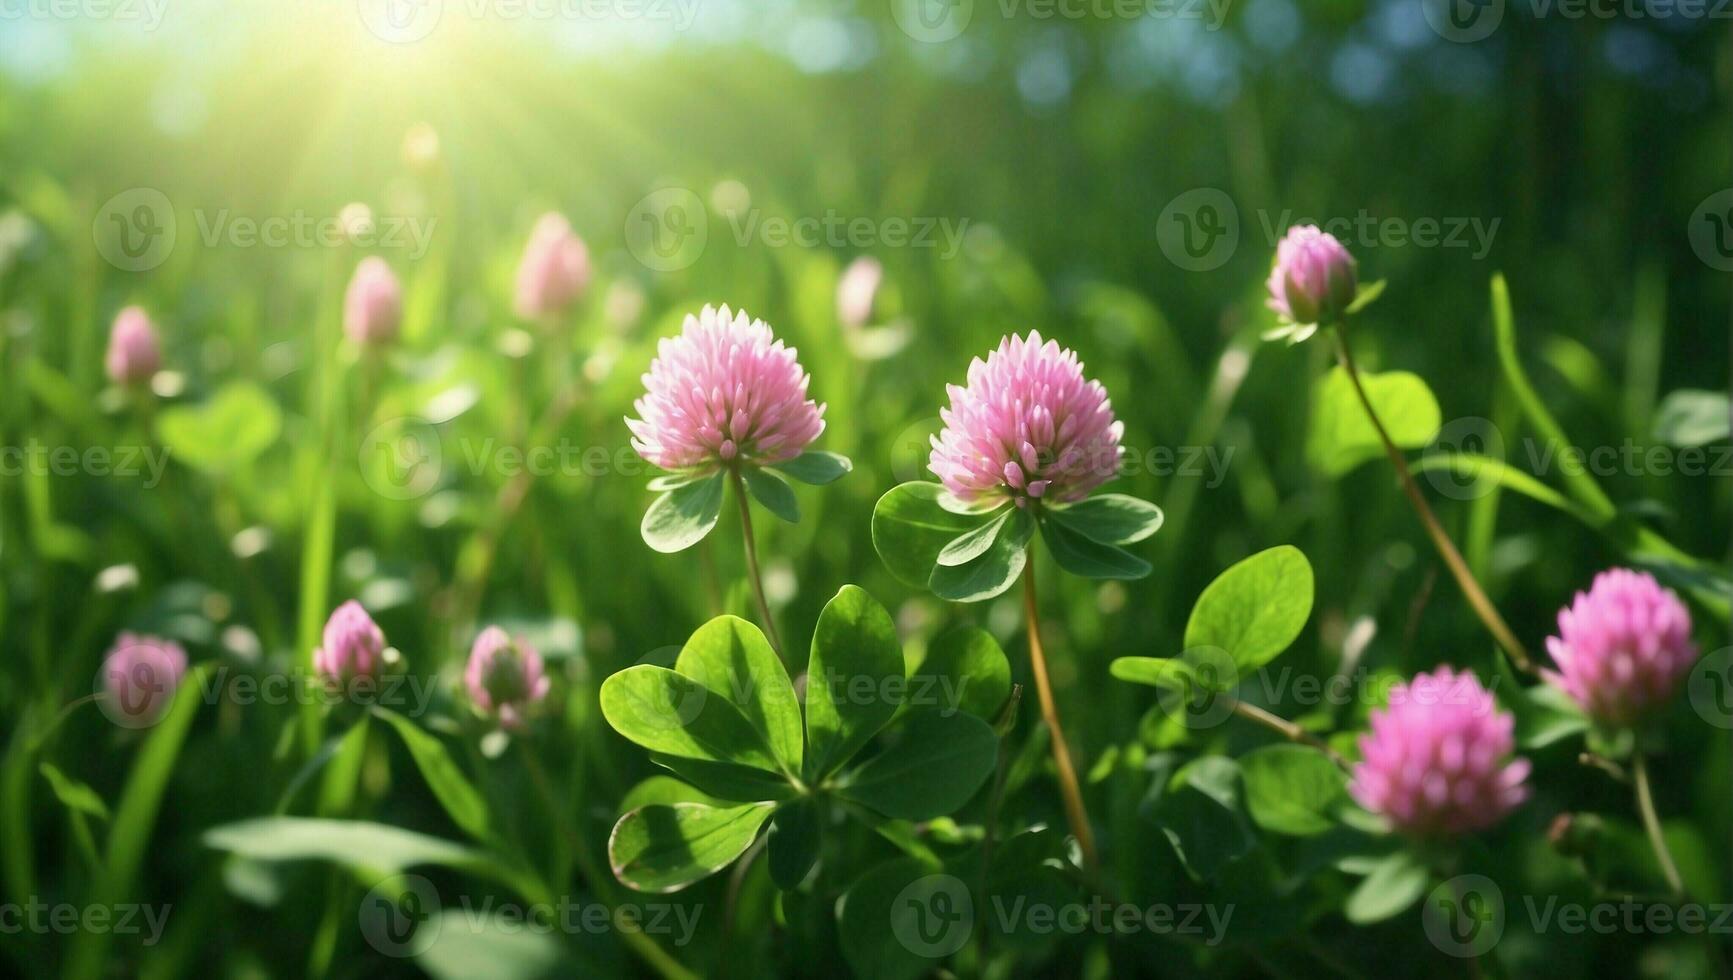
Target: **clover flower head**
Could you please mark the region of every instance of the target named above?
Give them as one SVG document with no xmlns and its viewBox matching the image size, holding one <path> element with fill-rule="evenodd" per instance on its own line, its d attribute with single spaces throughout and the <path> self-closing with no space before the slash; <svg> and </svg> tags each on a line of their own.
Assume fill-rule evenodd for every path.
<svg viewBox="0 0 1733 980">
<path fill-rule="evenodd" d="M 1339 318 L 1354 301 L 1358 287 L 1355 260 L 1337 238 L 1313 225 L 1292 226 L 1278 245 L 1276 256 L 1267 284 L 1269 296 L 1266 304 L 1284 320 L 1300 324 L 1327 324 Z"/>
<path fill-rule="evenodd" d="M 545 699 L 550 687 L 541 655 L 523 639 L 514 639 L 498 626 L 490 626 L 482 631 L 474 642 L 465 672 L 465 685 L 471 700 L 481 712 L 496 718 L 507 729 L 520 729 L 528 711 Z"/>
<path fill-rule="evenodd" d="M 1547 649 L 1558 669 L 1543 672 L 1544 679 L 1568 693 L 1591 717 L 1604 724 L 1622 726 L 1637 723 L 1671 700 L 1696 661 L 1698 651 L 1691 639 L 1692 624 L 1688 610 L 1676 594 L 1660 585 L 1650 574 L 1626 569 L 1612 569 L 1598 574 L 1587 592 L 1579 592 L 1571 605 L 1558 612 L 1558 635 L 1547 638 Z"/>
</svg>

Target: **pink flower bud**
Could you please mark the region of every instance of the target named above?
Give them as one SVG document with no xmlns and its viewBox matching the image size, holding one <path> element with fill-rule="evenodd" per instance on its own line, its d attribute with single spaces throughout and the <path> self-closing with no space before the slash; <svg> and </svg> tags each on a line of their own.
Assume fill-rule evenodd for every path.
<svg viewBox="0 0 1733 980">
<path fill-rule="evenodd" d="M 549 678 L 545 676 L 543 661 L 537 651 L 521 638 L 513 639 L 500 627 L 490 626 L 476 637 L 465 672 L 465 683 L 471 700 L 483 713 L 495 717 L 508 729 L 521 729 L 525 715 L 545 698 L 550 686 Z"/>
<path fill-rule="evenodd" d="M 350 600 L 340 605 L 331 615 L 324 628 L 322 646 L 313 653 L 314 668 L 321 676 L 343 686 L 355 678 L 377 678 L 383 672 L 385 641 L 382 631 L 358 602 Z"/>
<path fill-rule="evenodd" d="M 389 342 L 397 336 L 402 314 L 402 291 L 398 280 L 388 264 L 380 257 L 368 256 L 359 264 L 347 288 L 344 309 L 344 326 L 346 334 L 355 342 L 366 345 L 381 345 Z"/>
<path fill-rule="evenodd" d="M 1286 320 L 1301 324 L 1328 324 L 1339 318 L 1355 298 L 1357 291 L 1356 263 L 1350 253 L 1333 235 L 1320 231 L 1315 225 L 1293 226 L 1278 245 L 1275 261 L 1267 283 L 1269 293 L 1268 306 Z"/>
<path fill-rule="evenodd" d="M 134 385 L 147 383 L 161 367 L 161 356 L 158 338 L 149 318 L 143 309 L 137 306 L 128 306 L 119 311 L 113 323 L 105 360 L 106 371 L 111 381 L 123 385 Z"/>
<path fill-rule="evenodd" d="M 1454 835 L 1491 827 L 1524 800 L 1530 764 L 1525 758 L 1508 761 L 1514 750 L 1514 717 L 1498 711 L 1493 698 L 1472 674 L 1442 667 L 1393 687 L 1388 706 L 1371 713 L 1370 732 L 1359 739 L 1363 760 L 1354 767 L 1349 791 L 1363 807 L 1388 819 L 1395 829 L 1415 836 Z"/>
<path fill-rule="evenodd" d="M 1605 725 L 1624 726 L 1639 722 L 1672 699 L 1699 654 L 1691 639 L 1691 617 L 1677 595 L 1659 585 L 1651 575 L 1626 569 L 1611 569 L 1596 576 L 1588 593 L 1578 592 L 1572 605 L 1558 614 L 1558 635 L 1547 639 L 1547 649 L 1559 670 L 1542 672 L 1545 679 L 1570 695 L 1593 718 Z"/>
<path fill-rule="evenodd" d="M 145 727 L 155 723 L 170 703 L 186 671 L 187 659 L 185 652 L 177 643 L 157 637 L 123 632 L 117 638 L 103 665 L 104 713 L 113 720 L 128 727 Z"/>
<path fill-rule="evenodd" d="M 875 299 L 883 280 L 884 272 L 882 264 L 875 257 L 863 256 L 856 259 L 844 270 L 837 287 L 837 314 L 839 322 L 847 329 L 863 328 L 871 316 Z"/>
<path fill-rule="evenodd" d="M 518 314 L 527 319 L 541 319 L 562 313 L 581 296 L 590 279 L 590 265 L 587 249 L 563 215 L 551 212 L 542 216 L 535 225 L 520 262 L 517 277 L 515 307 Z"/>
</svg>

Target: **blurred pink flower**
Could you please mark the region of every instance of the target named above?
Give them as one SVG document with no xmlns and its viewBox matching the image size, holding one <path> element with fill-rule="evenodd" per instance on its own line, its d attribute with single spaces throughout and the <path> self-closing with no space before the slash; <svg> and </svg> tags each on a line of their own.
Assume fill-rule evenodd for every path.
<svg viewBox="0 0 1733 980">
<path fill-rule="evenodd" d="M 1691 639 L 1691 617 L 1676 594 L 1660 585 L 1651 575 L 1627 569 L 1611 569 L 1596 576 L 1588 593 L 1578 592 L 1571 606 L 1559 611 L 1557 636 L 1547 638 L 1547 649 L 1559 670 L 1542 672 L 1545 679 L 1570 695 L 1590 716 L 1605 724 L 1620 726 L 1636 723 L 1671 699 L 1696 661 L 1698 651 Z"/>
<path fill-rule="evenodd" d="M 376 678 L 383 672 L 385 640 L 381 630 L 358 601 L 348 600 L 339 606 L 330 616 L 324 628 L 322 645 L 314 653 L 313 663 L 316 671 L 328 680 L 343 684 L 360 677 Z"/>
<path fill-rule="evenodd" d="M 150 319 L 143 309 L 137 306 L 128 306 L 118 312 L 112 326 L 105 361 L 106 373 L 115 384 L 132 385 L 147 383 L 161 367 L 161 356 L 158 338 Z"/>
<path fill-rule="evenodd" d="M 1498 711 L 1492 696 L 1469 671 L 1457 672 L 1446 666 L 1393 687 L 1388 707 L 1371 712 L 1370 731 L 1359 739 L 1363 760 L 1354 767 L 1349 791 L 1362 806 L 1387 818 L 1397 830 L 1417 836 L 1458 834 L 1491 827 L 1528 797 L 1524 783 L 1531 768 L 1526 758 L 1508 761 L 1514 750 L 1514 716 Z"/>
<path fill-rule="evenodd" d="M 1123 423 L 1116 420 L 1105 389 L 1098 381 L 1086 379 L 1078 355 L 1033 331 L 1026 337 L 1009 336 L 983 361 L 976 357 L 968 368 L 966 388 L 949 384 L 950 407 L 940 411 L 945 428 L 931 440 L 930 469 L 953 495 L 967 503 L 1007 498 L 1024 507 L 1031 498 L 1067 503 L 1078 501 L 1116 475 L 1122 454 Z"/>
<path fill-rule="evenodd" d="M 130 727 L 143 727 L 154 723 L 172 700 L 187 668 L 187 657 L 181 645 L 159 637 L 121 632 L 103 664 L 103 685 L 106 696 L 105 712 L 111 719 Z"/>
<path fill-rule="evenodd" d="M 590 265 L 587 249 L 563 215 L 549 211 L 538 220 L 527 243 L 517 272 L 515 306 L 516 312 L 526 319 L 541 319 L 562 313 L 583 293 L 590 277 Z"/>
<path fill-rule="evenodd" d="M 532 646 L 520 638 L 514 641 L 501 627 L 491 626 L 481 632 L 474 642 L 465 673 L 466 688 L 473 703 L 484 713 L 497 718 L 506 729 L 520 729 L 526 713 L 546 697 L 550 686 L 549 678 L 545 676 L 542 658 Z"/>
<path fill-rule="evenodd" d="M 871 316 L 875 299 L 884 277 L 884 269 L 879 260 L 869 256 L 861 256 L 852 261 L 845 269 L 839 280 L 836 299 L 838 320 L 844 328 L 852 329 L 864 326 Z"/>
<path fill-rule="evenodd" d="M 776 339 L 768 325 L 724 305 L 719 310 L 706 305 L 697 316 L 687 315 L 680 337 L 662 339 L 648 373 L 642 376 L 647 392 L 633 404 L 640 419 L 626 418 L 634 449 L 646 460 L 669 471 L 743 463 L 761 467 L 795 458 L 822 433 L 824 408 L 806 396 L 810 378 L 796 359 L 797 351 Z"/>
<path fill-rule="evenodd" d="M 402 315 L 402 291 L 398 279 L 385 260 L 377 256 L 367 256 L 358 266 L 347 288 L 344 309 L 344 328 L 349 338 L 362 345 L 381 345 L 396 339 Z"/>
<path fill-rule="evenodd" d="M 1327 324 L 1338 318 L 1355 299 L 1357 288 L 1356 263 L 1351 254 L 1334 236 L 1312 225 L 1293 226 L 1278 244 L 1275 261 L 1267 283 L 1269 295 L 1268 306 L 1286 320 L 1301 324 Z"/>
</svg>

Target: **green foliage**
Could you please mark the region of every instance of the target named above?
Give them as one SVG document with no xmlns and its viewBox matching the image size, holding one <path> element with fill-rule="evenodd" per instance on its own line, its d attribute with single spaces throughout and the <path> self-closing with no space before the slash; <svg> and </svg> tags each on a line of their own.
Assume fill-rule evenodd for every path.
<svg viewBox="0 0 1733 980">
<path fill-rule="evenodd" d="M 1317 393 L 1307 440 L 1307 456 L 1314 466 L 1330 476 L 1340 476 L 1386 453 L 1347 371 L 1337 366 L 1326 378 Z M 1441 426 L 1441 411 L 1429 385 L 1417 375 L 1407 372 L 1369 373 L 1362 371 L 1360 380 L 1367 397 L 1393 443 L 1400 449 L 1419 449 L 1431 442 Z"/>
</svg>

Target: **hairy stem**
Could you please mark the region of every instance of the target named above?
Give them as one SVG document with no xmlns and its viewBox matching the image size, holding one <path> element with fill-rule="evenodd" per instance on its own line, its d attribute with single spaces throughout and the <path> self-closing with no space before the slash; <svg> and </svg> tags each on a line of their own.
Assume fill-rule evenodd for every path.
<svg viewBox="0 0 1733 980">
<path fill-rule="evenodd" d="M 1090 822 L 1050 684 L 1046 661 L 1040 637 L 1034 563 L 1032 553 L 1024 574 L 1024 605 L 1030 657 L 1042 716 L 1050 731 L 1052 752 L 1064 801 L 1068 822 L 1082 852 L 1086 868 L 1093 876 L 1098 866 L 1098 858 Z"/>
<path fill-rule="evenodd" d="M 765 631 L 775 651 L 786 661 L 783 645 L 766 599 L 759 565 L 747 492 L 742 478 L 738 472 L 732 472 L 731 478 L 740 513 L 749 581 L 752 587 Z"/>
<path fill-rule="evenodd" d="M 1403 489 L 1437 550 L 1476 613 L 1517 668 L 1533 675 L 1537 670 L 1526 649 L 1516 637 L 1478 583 L 1463 558 L 1434 514 L 1412 476 L 1402 451 L 1393 443 L 1365 391 L 1347 341 L 1345 323 L 1339 323 L 1334 331 L 1338 358 L 1353 387 L 1364 410 L 1397 473 Z"/>
</svg>

